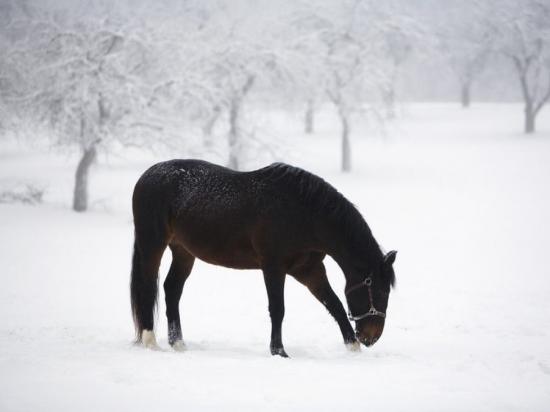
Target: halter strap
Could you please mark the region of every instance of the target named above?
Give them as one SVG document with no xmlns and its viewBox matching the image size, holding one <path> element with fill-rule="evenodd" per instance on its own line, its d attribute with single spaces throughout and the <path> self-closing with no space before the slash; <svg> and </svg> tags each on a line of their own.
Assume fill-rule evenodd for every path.
<svg viewBox="0 0 550 412">
<path fill-rule="evenodd" d="M 387 317 L 385 313 L 377 310 L 374 306 L 374 302 L 372 294 L 372 278 L 370 274 L 365 280 L 351 287 L 344 292 L 346 296 L 353 291 L 361 288 L 366 286 L 368 288 L 368 292 L 370 309 L 366 312 L 360 315 L 353 316 L 350 310 L 348 313 L 348 318 L 353 321 L 357 321 L 368 317 L 377 316 L 383 318 Z"/>
</svg>

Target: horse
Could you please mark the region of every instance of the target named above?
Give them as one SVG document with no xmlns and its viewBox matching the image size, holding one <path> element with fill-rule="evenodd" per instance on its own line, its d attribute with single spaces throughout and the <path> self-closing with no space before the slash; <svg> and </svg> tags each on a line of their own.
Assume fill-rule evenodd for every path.
<svg viewBox="0 0 550 412">
<path fill-rule="evenodd" d="M 345 344 L 352 350 L 360 350 L 359 342 L 369 347 L 382 336 L 390 291 L 395 281 L 393 266 L 397 251 L 383 253 L 361 214 L 343 195 L 323 179 L 300 168 L 281 163 L 276 163 L 254 171 L 239 172 L 201 160 L 176 159 L 155 164 L 144 172 L 135 185 L 132 200 L 135 234 L 130 286 L 132 311 L 136 332 L 136 342 L 153 349 L 158 348 L 154 332 L 154 315 L 158 292 L 158 271 L 162 256 L 167 246 L 172 252 L 172 261 L 164 283 L 169 344 L 177 351 L 185 349 L 180 322 L 179 303 L 183 288 L 197 258 L 211 264 L 237 269 L 261 269 L 266 287 L 271 327 L 270 353 L 288 358 L 283 345 L 281 329 L 285 312 L 284 299 L 285 278 L 288 274 L 307 287 L 316 299 L 322 303 L 338 324 Z M 346 280 L 345 295 L 349 310 L 347 314 L 340 300 L 329 284 L 323 262 L 326 255 L 331 256 L 341 268 Z M 355 321 L 355 331 L 350 322 Z"/>
</svg>

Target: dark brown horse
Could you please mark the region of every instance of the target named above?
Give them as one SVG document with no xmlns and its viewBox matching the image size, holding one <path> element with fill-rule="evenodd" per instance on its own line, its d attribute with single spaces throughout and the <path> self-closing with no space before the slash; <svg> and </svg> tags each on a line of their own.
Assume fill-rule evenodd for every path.
<svg viewBox="0 0 550 412">
<path fill-rule="evenodd" d="M 153 330 L 159 267 L 162 255 L 167 246 L 171 249 L 173 260 L 164 284 L 169 343 L 176 349 L 183 349 L 183 344 L 178 305 L 184 284 L 192 269 L 195 258 L 217 265 L 240 269 L 262 269 L 266 286 L 272 327 L 270 348 L 273 355 L 287 356 L 282 343 L 281 328 L 284 312 L 284 278 L 288 273 L 307 287 L 337 321 L 345 342 L 353 349 L 359 349 L 358 341 L 368 346 L 374 344 L 382 334 L 390 290 L 395 278 L 392 266 L 396 255 L 394 251 L 384 255 L 363 218 L 353 205 L 323 179 L 301 169 L 279 163 L 251 172 L 238 172 L 200 160 L 172 160 L 154 165 L 143 174 L 135 186 L 133 197 L 135 240 L 131 279 L 131 300 L 138 341 L 149 347 L 157 347 Z M 327 253 L 339 264 L 346 278 L 345 292 L 349 310 L 349 319 L 356 322 L 356 331 L 352 328 L 342 304 L 328 282 L 323 261 Z"/>
</svg>

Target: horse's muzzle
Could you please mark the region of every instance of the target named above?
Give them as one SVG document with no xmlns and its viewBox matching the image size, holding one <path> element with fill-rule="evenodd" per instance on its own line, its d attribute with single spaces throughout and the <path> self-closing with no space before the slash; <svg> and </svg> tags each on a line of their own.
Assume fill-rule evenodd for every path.
<svg viewBox="0 0 550 412">
<path fill-rule="evenodd" d="M 366 346 L 369 347 L 373 345 L 378 341 L 379 337 L 364 338 L 358 337 L 359 341 Z"/>
<path fill-rule="evenodd" d="M 359 341 L 366 346 L 369 347 L 373 345 L 378 341 L 382 334 L 384 327 L 384 319 L 373 319 L 371 318 L 363 324 L 359 325 L 356 330 L 356 336 Z"/>
</svg>

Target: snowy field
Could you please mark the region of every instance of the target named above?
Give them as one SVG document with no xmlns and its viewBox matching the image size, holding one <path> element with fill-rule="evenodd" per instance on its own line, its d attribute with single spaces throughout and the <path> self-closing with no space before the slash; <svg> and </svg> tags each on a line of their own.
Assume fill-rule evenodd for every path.
<svg viewBox="0 0 550 412">
<path fill-rule="evenodd" d="M 550 272 L 547 258 L 550 245 L 550 108 L 544 108 L 539 117 L 539 134 L 527 137 L 521 134 L 521 106 L 477 104 L 465 112 L 456 105 L 406 105 L 402 119 L 387 128 L 385 136 L 373 136 L 364 124 L 353 129 L 354 172 L 345 175 L 339 172 L 338 123 L 328 113 L 318 120 L 318 134 L 303 136 L 298 115 L 280 114 L 264 115 L 262 127 L 286 138 L 285 160 L 322 175 L 359 207 L 382 246 L 399 251 L 396 262 L 397 288 L 391 293 L 385 332 L 377 344 L 356 354 L 345 351 L 337 325 L 306 289 L 290 278 L 287 282 L 283 339 L 291 359 L 273 358 L 268 352 L 270 324 L 262 275 L 255 271 L 234 271 L 197 262 L 186 285 L 181 304 L 183 332 L 189 350 L 177 354 L 167 345 L 163 298 L 161 294 L 157 330 L 162 352 L 149 351 L 132 345 L 133 329 L 129 305 L 129 271 L 133 235 L 130 199 L 134 181 L 153 162 L 167 157 L 132 151 L 101 158 L 91 176 L 92 211 L 80 215 L 69 210 L 76 158 L 4 142 L 0 143 L 0 189 L 16 182 L 32 182 L 47 188 L 43 206 L 0 204 L 0 317 L 0 411 L 205 410 L 229 410 L 546 411 L 550 408 Z M 332 260 L 327 261 L 330 281 L 342 300 L 344 277 Z M 166 258 L 161 269 L 161 283 L 170 261 Z"/>
</svg>

